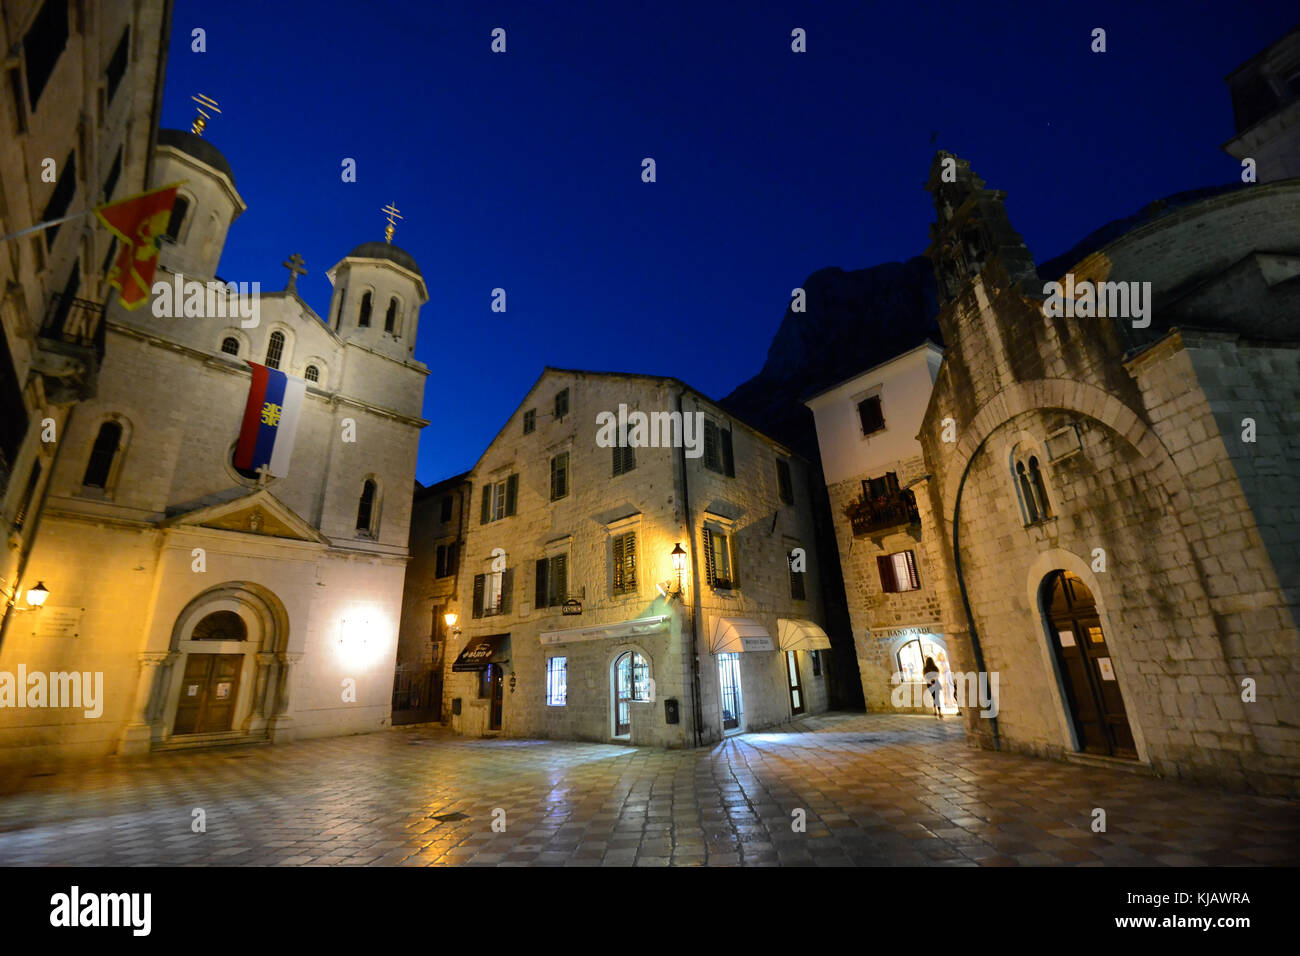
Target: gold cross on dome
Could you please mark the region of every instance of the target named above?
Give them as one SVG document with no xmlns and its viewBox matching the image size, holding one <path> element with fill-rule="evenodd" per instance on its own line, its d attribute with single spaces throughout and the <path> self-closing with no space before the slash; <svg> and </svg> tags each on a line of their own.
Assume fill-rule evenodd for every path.
<svg viewBox="0 0 1300 956">
<path fill-rule="evenodd" d="M 394 203 L 391 203 L 381 210 L 387 217 L 387 225 L 385 229 L 385 237 L 387 242 L 391 244 L 395 229 L 395 219 L 403 219 Z"/>
</svg>

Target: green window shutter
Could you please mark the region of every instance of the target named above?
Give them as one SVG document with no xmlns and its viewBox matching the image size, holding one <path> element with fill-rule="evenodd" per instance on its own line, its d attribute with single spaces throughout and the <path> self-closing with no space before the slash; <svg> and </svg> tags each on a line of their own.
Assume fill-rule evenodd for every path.
<svg viewBox="0 0 1300 956">
<path fill-rule="evenodd" d="M 518 485 L 519 478 L 517 474 L 513 474 L 508 477 L 506 485 L 505 515 L 512 516 L 516 514 L 517 503 Z"/>
<path fill-rule="evenodd" d="M 540 559 L 536 562 L 535 607 L 540 608 L 548 606 L 548 584 L 547 575 L 549 564 L 548 559 Z"/>
<path fill-rule="evenodd" d="M 482 492 L 481 513 L 481 518 L 480 523 L 484 524 L 488 523 L 493 492 L 493 486 L 490 482 L 483 486 Z"/>
<path fill-rule="evenodd" d="M 473 587 L 473 617 L 477 619 L 483 617 L 485 584 L 485 574 L 475 575 Z"/>
<path fill-rule="evenodd" d="M 732 440 L 732 432 L 729 427 L 728 429 L 721 431 L 721 444 L 723 471 L 726 476 L 731 477 L 735 476 Z"/>
<path fill-rule="evenodd" d="M 713 536 L 711 531 L 706 528 L 703 532 L 703 549 L 705 556 L 705 564 L 706 582 L 711 586 L 716 586 L 717 581 L 713 545 Z"/>
<path fill-rule="evenodd" d="M 512 600 L 513 584 L 513 578 L 514 568 L 508 568 L 502 574 L 500 605 L 500 613 L 505 614 L 510 613 Z"/>
<path fill-rule="evenodd" d="M 557 480 L 559 460 L 558 456 L 551 458 L 550 465 L 550 500 L 554 501 L 560 496 L 558 493 L 558 484 Z"/>
<path fill-rule="evenodd" d="M 717 425 L 706 418 L 704 430 L 704 460 L 706 468 L 716 471 L 721 471 L 721 461 L 719 439 L 719 431 Z"/>
</svg>

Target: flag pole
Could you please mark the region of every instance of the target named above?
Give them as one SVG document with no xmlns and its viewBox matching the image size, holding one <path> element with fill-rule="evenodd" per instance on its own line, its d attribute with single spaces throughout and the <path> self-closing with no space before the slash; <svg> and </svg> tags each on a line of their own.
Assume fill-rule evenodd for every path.
<svg viewBox="0 0 1300 956">
<path fill-rule="evenodd" d="M 0 242 L 6 242 L 34 232 L 40 232 L 57 225 L 89 215 L 94 212 L 93 208 L 81 212 L 40 223 L 19 231 L 5 235 L 0 237 Z"/>
</svg>

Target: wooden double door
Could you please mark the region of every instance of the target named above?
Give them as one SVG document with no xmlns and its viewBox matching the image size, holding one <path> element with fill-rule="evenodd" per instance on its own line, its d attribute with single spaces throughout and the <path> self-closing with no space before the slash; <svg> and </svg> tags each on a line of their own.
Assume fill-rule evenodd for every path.
<svg viewBox="0 0 1300 956">
<path fill-rule="evenodd" d="M 223 732 L 232 729 L 241 673 L 245 658 L 240 654 L 188 654 L 186 660 L 184 675 L 173 730 L 175 735 Z"/>
<path fill-rule="evenodd" d="M 1137 752 L 1111 655 L 1101 623 L 1094 597 L 1080 578 L 1066 571 L 1055 571 L 1043 581 L 1044 606 L 1047 610 L 1054 653 L 1065 685 L 1068 705 L 1081 750 L 1088 753 L 1136 759 Z"/>
</svg>

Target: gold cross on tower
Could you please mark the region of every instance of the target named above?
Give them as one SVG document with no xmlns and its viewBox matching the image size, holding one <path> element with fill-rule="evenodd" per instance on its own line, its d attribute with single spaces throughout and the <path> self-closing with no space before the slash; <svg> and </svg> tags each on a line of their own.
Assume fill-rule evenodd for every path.
<svg viewBox="0 0 1300 956">
<path fill-rule="evenodd" d="M 294 253 L 281 265 L 289 270 L 290 277 L 285 291 L 296 292 L 296 280 L 299 274 L 308 274 L 304 267 L 305 263 L 300 254 Z"/>
<path fill-rule="evenodd" d="M 403 219 L 394 203 L 391 203 L 380 211 L 385 213 L 387 217 L 387 225 L 385 229 L 385 237 L 387 242 L 391 244 L 395 229 L 395 219 Z"/>
<path fill-rule="evenodd" d="M 206 126 L 206 122 L 210 117 L 206 109 L 220 115 L 221 111 L 218 107 L 217 101 L 203 94 L 198 94 L 190 98 L 198 104 L 197 110 L 198 115 L 193 122 L 191 132 L 197 136 L 201 136 Z"/>
</svg>

